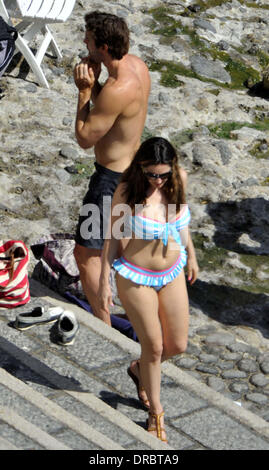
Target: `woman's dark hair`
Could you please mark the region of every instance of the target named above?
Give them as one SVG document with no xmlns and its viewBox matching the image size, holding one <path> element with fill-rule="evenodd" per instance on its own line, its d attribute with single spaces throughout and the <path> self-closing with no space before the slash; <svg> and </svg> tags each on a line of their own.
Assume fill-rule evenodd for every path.
<svg viewBox="0 0 269 470">
<path fill-rule="evenodd" d="M 129 47 L 129 30 L 125 21 L 115 15 L 97 11 L 85 15 L 86 30 L 93 33 L 96 47 L 98 48 L 106 44 L 108 47 L 108 51 L 113 59 L 117 59 L 120 60 L 124 55 L 128 53 Z"/>
<path fill-rule="evenodd" d="M 171 176 L 169 177 L 162 188 L 167 198 L 169 204 L 175 204 L 178 212 L 180 205 L 185 203 L 185 198 L 183 186 L 179 170 L 178 159 L 176 151 L 170 142 L 161 137 L 152 137 L 143 142 L 137 152 L 131 164 L 123 174 L 121 180 L 121 182 L 125 183 L 124 195 L 127 203 L 133 209 L 136 204 L 144 204 L 146 199 L 146 194 L 149 187 L 149 182 L 142 169 L 151 165 L 166 164 L 171 166 L 172 172 Z"/>
</svg>

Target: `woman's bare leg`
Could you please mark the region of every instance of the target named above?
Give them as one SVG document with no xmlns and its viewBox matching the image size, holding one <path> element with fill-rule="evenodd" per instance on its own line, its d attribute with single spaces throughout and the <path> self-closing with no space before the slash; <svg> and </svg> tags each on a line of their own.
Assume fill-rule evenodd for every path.
<svg viewBox="0 0 269 470">
<path fill-rule="evenodd" d="M 117 275 L 117 281 L 118 295 L 132 325 L 139 339 L 141 345 L 140 372 L 140 376 L 150 404 L 150 411 L 155 414 L 159 414 L 163 409 L 160 400 L 161 366 L 162 349 L 163 349 L 161 325 L 158 312 L 159 308 L 158 296 L 154 289 L 148 287 L 135 284 L 129 280 Z M 151 426 L 151 418 L 149 415 L 149 426 Z"/>
<path fill-rule="evenodd" d="M 159 315 L 162 328 L 163 338 L 163 355 L 162 360 L 184 352 L 187 348 L 189 320 L 189 303 L 184 271 L 182 271 L 172 282 L 168 284 L 159 291 Z"/>
<path fill-rule="evenodd" d="M 162 328 L 163 342 L 163 353 L 161 361 L 163 362 L 170 357 L 184 352 L 187 346 L 189 319 L 189 304 L 184 271 L 183 270 L 176 279 L 161 289 L 158 294 L 159 306 L 159 315 Z M 132 361 L 131 365 L 131 369 L 140 381 L 140 371 L 136 361 Z M 145 390 L 141 390 L 140 395 L 143 400 L 147 402 L 147 395 Z"/>
</svg>

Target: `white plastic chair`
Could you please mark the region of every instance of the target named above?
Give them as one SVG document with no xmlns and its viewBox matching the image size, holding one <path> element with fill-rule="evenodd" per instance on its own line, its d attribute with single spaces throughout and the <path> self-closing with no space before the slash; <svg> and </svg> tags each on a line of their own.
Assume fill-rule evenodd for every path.
<svg viewBox="0 0 269 470">
<path fill-rule="evenodd" d="M 16 41 L 16 47 L 22 54 L 28 63 L 35 75 L 39 84 L 49 89 L 49 86 L 41 67 L 41 63 L 48 48 L 51 48 L 53 53 L 59 58 L 62 58 L 62 55 L 53 36 L 51 31 L 48 26 L 48 23 L 54 23 L 65 22 L 72 13 L 76 0 L 0 0 L 0 14 L 6 22 L 13 26 L 15 26 L 18 32 L 18 37 Z M 39 48 L 35 55 L 32 51 L 29 46 L 32 39 L 41 33 L 43 35 L 43 39 Z M 18 24 L 14 19 L 21 20 Z"/>
</svg>

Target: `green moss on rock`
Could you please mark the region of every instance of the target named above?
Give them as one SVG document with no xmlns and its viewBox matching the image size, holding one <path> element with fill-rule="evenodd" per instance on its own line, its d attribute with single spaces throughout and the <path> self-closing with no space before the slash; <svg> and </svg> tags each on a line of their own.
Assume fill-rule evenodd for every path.
<svg viewBox="0 0 269 470">
<path fill-rule="evenodd" d="M 269 286 L 268 279 L 260 280 L 257 275 L 263 265 L 263 271 L 269 274 L 269 257 L 265 255 L 245 254 L 240 254 L 239 260 L 242 264 L 251 269 L 250 271 L 229 266 L 225 266 L 227 259 L 228 250 L 222 247 L 213 246 L 209 248 L 205 248 L 204 242 L 208 242 L 208 239 L 199 233 L 193 233 L 192 237 L 196 252 L 199 266 L 201 271 L 212 272 L 223 272 L 223 277 L 232 275 L 239 279 L 243 297 L 246 292 L 253 293 L 269 293 Z M 242 300 L 235 297 L 233 300 L 236 304 L 241 305 Z"/>
<path fill-rule="evenodd" d="M 196 4 L 200 6 L 201 10 L 199 11 L 204 11 L 210 8 L 214 8 L 215 7 L 220 6 L 227 3 L 231 3 L 231 0 L 196 0 Z"/>
<path fill-rule="evenodd" d="M 263 121 L 259 121 L 257 120 L 253 123 L 243 122 L 239 122 L 231 121 L 221 122 L 216 125 L 208 126 L 208 128 L 212 135 L 220 138 L 224 138 L 228 139 L 231 138 L 231 131 L 238 130 L 242 128 L 243 127 L 248 127 L 256 129 L 265 132 L 269 130 L 269 119 L 264 119 Z M 265 158 L 263 152 L 263 158 Z M 258 145 L 262 144 L 260 142 Z"/>
<path fill-rule="evenodd" d="M 145 126 L 142 134 L 141 140 L 142 142 L 150 138 L 155 136 L 155 135 L 150 129 Z"/>
<path fill-rule="evenodd" d="M 254 2 L 247 2 L 246 4 L 244 0 L 239 0 L 241 4 L 242 3 L 245 6 L 249 8 L 253 8 L 269 10 L 269 5 L 263 4 L 258 4 Z"/>
<path fill-rule="evenodd" d="M 216 96 L 218 96 L 220 92 L 220 90 L 218 89 L 209 89 L 205 91 L 207 91 L 207 92 L 212 94 Z"/>
<path fill-rule="evenodd" d="M 164 5 L 150 10 L 146 12 L 152 15 L 156 25 L 152 27 L 151 32 L 160 36 L 163 38 L 175 38 L 179 35 L 188 35 L 190 39 L 190 44 L 194 50 L 202 54 L 205 53 L 210 55 L 213 61 L 217 59 L 223 62 L 225 68 L 231 77 L 231 83 L 229 84 L 219 82 L 215 80 L 200 76 L 188 68 L 179 63 L 175 63 L 167 61 L 153 61 L 150 66 L 151 71 L 157 70 L 162 73 L 161 84 L 170 87 L 176 87 L 181 85 L 180 80 L 175 76 L 178 75 L 195 78 L 203 81 L 215 83 L 219 86 L 232 89 L 244 88 L 247 80 L 251 79 L 253 83 L 257 83 L 261 78 L 259 72 L 253 68 L 245 65 L 242 61 L 231 58 L 227 52 L 220 51 L 215 44 L 210 44 L 209 46 L 202 41 L 194 29 L 183 25 L 181 21 L 169 15 L 175 15 L 176 12 L 170 8 L 168 10 Z M 207 3 L 200 2 L 204 9 L 214 6 L 220 5 L 227 2 L 219 0 L 208 1 Z M 264 65 L 267 63 L 267 57 L 265 53 L 261 52 L 259 56 Z M 161 72 L 164 66 L 166 67 L 166 72 Z"/>
<path fill-rule="evenodd" d="M 267 177 L 261 184 L 264 186 L 269 186 L 269 177 Z M 268 156 L 269 158 L 269 155 Z"/>
<path fill-rule="evenodd" d="M 218 269 L 223 269 L 223 264 L 227 258 L 227 250 L 221 247 L 214 246 L 210 248 L 205 248 L 203 243 L 209 240 L 201 234 L 196 233 L 192 235 L 192 238 L 197 254 L 198 263 L 201 270 L 206 270 L 210 271 L 212 270 L 216 271 Z"/>
<path fill-rule="evenodd" d="M 170 134 L 169 138 L 170 138 L 171 143 L 173 144 L 175 148 L 179 150 L 181 146 L 191 141 L 192 141 L 192 139 L 193 129 L 184 129 L 182 131 Z"/>
<path fill-rule="evenodd" d="M 269 150 L 265 152 L 264 152 L 260 150 L 260 145 L 261 147 L 262 142 L 257 142 L 250 151 L 250 154 L 256 158 L 261 159 L 265 159 L 269 158 Z"/>
<path fill-rule="evenodd" d="M 229 139 L 230 138 L 231 138 L 230 132 L 232 131 L 240 129 L 245 126 L 249 124 L 248 123 L 236 122 L 232 121 L 228 121 L 226 122 L 222 122 L 216 125 L 211 126 L 207 126 L 212 135 L 222 139 L 223 138 Z"/>
<path fill-rule="evenodd" d="M 71 181 L 72 185 L 76 186 L 80 184 L 82 179 L 89 179 L 95 171 L 94 160 L 92 159 L 86 161 L 82 160 L 76 163 L 74 166 L 77 173 L 71 175 Z"/>
</svg>

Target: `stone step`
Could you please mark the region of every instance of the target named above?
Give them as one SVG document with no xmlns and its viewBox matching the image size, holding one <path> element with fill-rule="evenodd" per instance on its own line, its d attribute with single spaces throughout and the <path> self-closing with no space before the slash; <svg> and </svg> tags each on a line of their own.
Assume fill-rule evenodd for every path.
<svg viewBox="0 0 269 470">
<path fill-rule="evenodd" d="M 68 373 L 73 379 L 62 375 L 58 373 L 71 365 L 52 354 L 49 358 L 50 367 L 34 355 L 34 351 L 29 354 L 15 344 L 21 345 L 22 335 L 25 335 L 23 339 L 24 349 L 29 350 L 33 345 L 27 334 L 9 328 L 0 321 L 0 328 L 3 335 L 9 335 L 9 340 L 0 337 L 1 363 L 15 375 L 31 384 L 31 389 L 22 382 L 20 386 L 16 386 L 15 379 L 10 373 L 10 380 L 6 382 L 4 374 L 8 374 L 4 369 L 0 370 L 0 383 L 9 389 L 7 394 L 0 388 L 2 400 L 6 403 L 10 401 L 22 409 L 26 408 L 25 404 L 18 403 L 17 394 L 36 407 L 41 407 L 45 415 L 42 420 L 48 425 L 48 411 L 55 418 L 62 420 L 61 412 L 58 408 L 58 415 L 53 407 L 55 400 L 63 407 L 69 408 L 80 416 L 87 416 L 88 422 L 93 421 L 95 427 L 102 429 L 105 434 L 117 436 L 117 440 L 133 449 L 156 450 L 162 449 L 166 450 L 170 447 L 162 443 L 126 416 L 107 404 L 92 393 L 87 392 L 87 387 L 81 387 L 78 382 L 84 380 L 88 382 L 88 388 L 94 389 L 96 394 L 101 391 L 109 396 L 111 391 L 97 380 L 90 380 L 86 375 L 72 367 Z M 27 415 L 35 415 L 36 411 L 26 411 Z M 52 406 L 48 406 L 49 401 L 47 397 L 53 400 Z M 51 432 L 55 431 L 55 426 L 51 423 Z M 77 422 L 77 430 L 82 429 Z M 52 394 L 51 389 L 59 391 Z M 95 449 L 100 448 L 97 441 Z M 113 450 L 119 448 L 115 443 Z M 15 370 L 12 364 L 16 363 Z M 141 415 L 145 412 L 139 410 Z M 34 386 L 40 393 L 33 389 Z M 112 447 L 106 447 L 107 451 Z M 14 396 L 10 395 L 12 390 Z M 5 358 L 3 352 L 7 354 Z M 79 380 L 73 378 L 77 376 Z"/>
<path fill-rule="evenodd" d="M 26 436 L 30 439 L 38 444 L 41 448 L 49 450 L 70 450 L 70 448 L 59 441 L 45 432 L 37 426 L 28 421 L 18 414 L 13 411 L 10 407 L 8 408 L 0 406 L 0 414 L 1 420 L 10 426 Z M 2 374 L 3 370 L 0 370 L 1 380 L 2 383 Z M 10 382 L 14 384 L 13 380 Z"/>
<path fill-rule="evenodd" d="M 0 438 L 0 450 L 20 450 L 20 449 L 11 443 L 7 440 L 1 437 Z"/>
<path fill-rule="evenodd" d="M 70 429 L 76 434 L 81 436 L 92 444 L 92 449 L 119 450 L 124 450 L 121 446 L 93 428 L 80 419 L 65 410 L 63 407 L 59 406 L 4 370 L 0 368 L 1 399 L 6 403 L 10 400 L 15 406 L 25 411 L 28 401 L 28 409 L 26 413 L 29 420 L 34 415 L 40 422 L 42 418 L 37 415 L 35 408 L 40 409 L 43 413 L 43 420 L 48 427 L 49 416 L 63 424 L 66 428 Z M 106 426 L 106 430 L 110 429 L 113 436 L 113 427 L 111 424 L 119 426 L 123 432 L 130 434 L 139 441 L 151 448 L 155 449 L 159 447 L 159 442 L 152 436 L 143 430 L 129 419 L 106 404 L 92 394 L 83 392 L 76 392 L 69 390 L 65 390 L 79 402 L 87 407 L 95 413 L 99 415 L 99 419 L 103 418 L 107 421 Z M 47 433 L 39 429 L 33 424 L 27 422 L 24 418 L 13 412 L 15 417 L 12 419 L 8 414 L 10 408 L 0 407 L 1 419 L 11 426 L 18 422 L 23 422 L 20 427 L 15 426 L 17 430 L 27 435 L 34 440 L 37 430 L 41 436 L 41 443 L 44 438 L 43 434 L 50 437 Z M 49 443 L 44 447 L 50 449 L 69 449 L 65 445 L 52 438 L 52 443 Z M 62 386 L 67 385 L 64 378 L 61 384 L 58 377 L 53 383 L 56 386 Z M 52 380 L 54 374 L 47 374 L 39 370 L 43 377 L 48 376 Z M 34 371 L 37 365 L 33 362 L 31 365 Z M 16 396 L 21 397 L 25 402 L 20 402 Z M 33 428 L 33 432 L 28 432 L 28 428 Z M 29 403 L 34 406 L 29 408 Z"/>
<path fill-rule="evenodd" d="M 62 407 L 56 404 L 33 389 L 4 370 L 0 368 L 0 383 L 12 392 L 24 399 L 24 402 L 31 403 L 35 407 L 41 410 L 46 417 L 48 416 L 61 423 L 68 429 L 70 429 L 76 434 L 81 436 L 96 448 L 110 450 L 122 450 L 124 449 L 115 442 L 96 430 L 80 419 L 68 412 Z M 2 407 L 0 410 L 0 415 L 5 422 L 22 432 L 41 445 L 46 449 L 55 450 L 69 450 L 70 448 L 55 439 L 45 432 L 40 428 L 28 421 L 35 415 L 30 412 L 28 415 L 28 420 L 26 420 L 9 408 Z"/>
<path fill-rule="evenodd" d="M 67 302 L 61 297 L 36 283 L 31 283 L 32 301 L 20 311 L 30 310 L 38 305 L 60 305 L 75 312 L 80 324 L 80 329 L 73 345 L 69 347 L 59 346 L 55 340 L 55 325 L 44 325 L 21 332 L 11 327 L 19 310 L 0 312 L 0 353 L 2 367 L 12 375 L 31 386 L 32 389 L 65 410 L 117 443 L 121 448 L 134 450 L 187 449 L 269 449 L 269 428 L 266 422 L 200 382 L 168 361 L 163 364 L 162 385 L 162 401 L 164 406 L 166 427 L 169 443 L 169 447 L 145 431 L 145 422 L 147 415 L 136 398 L 136 388 L 125 372 L 130 360 L 140 356 L 140 345 L 126 337 L 80 308 Z M 88 448 L 89 442 L 62 423 L 62 429 L 52 416 L 38 417 L 40 423 L 44 420 L 43 430 L 71 448 L 82 449 Z M 21 448 L 29 448 L 29 444 L 20 445 Z M 0 434 L 7 439 L 7 435 L 3 434 L 0 426 Z M 0 396 L 6 396 L 2 389 Z M 31 402 L 28 406 L 36 406 Z M 25 413 L 29 413 L 26 406 Z M 216 422 L 218 431 L 216 435 Z"/>
<path fill-rule="evenodd" d="M 2 313 L 0 323 L 1 339 L 0 337 L 1 365 L 5 367 L 0 370 L 1 397 L 4 403 L 14 403 L 16 411 L 24 410 L 26 415 L 22 419 L 29 419 L 33 416 L 37 416 L 37 420 L 49 429 L 49 433 L 57 435 L 70 434 L 65 438 L 75 442 L 82 448 L 123 450 L 125 448 L 149 450 L 169 449 L 170 447 L 161 442 L 132 420 L 106 403 L 95 395 L 99 392 L 109 395 L 112 391 L 99 380 L 90 377 L 84 369 L 68 360 L 68 352 L 69 348 L 57 346 L 50 348 L 44 341 L 45 334 L 51 329 L 51 325 L 45 325 L 22 332 L 12 328 L 12 323 L 6 324 Z M 39 304 L 46 304 L 46 299 L 39 300 Z M 97 342 L 102 343 L 103 337 L 97 337 Z M 38 415 L 36 408 L 42 411 L 42 416 Z M 84 325 L 80 324 L 80 330 L 84 330 Z M 79 445 L 78 434 L 82 438 Z M 65 370 L 70 369 L 66 377 Z M 31 307 L 29 303 L 25 310 Z M 108 436 L 115 436 L 113 440 Z M 88 425 L 93 421 L 93 426 Z M 95 394 L 88 391 L 93 390 Z M 87 422 L 83 421 L 84 416 Z M 62 357 L 60 351 L 64 353 Z"/>
</svg>

